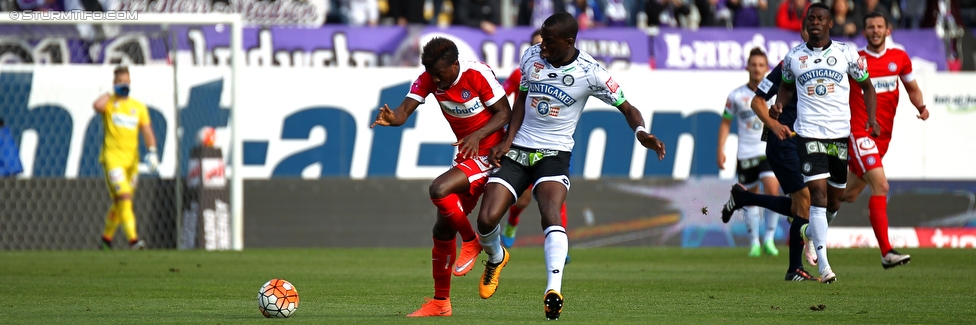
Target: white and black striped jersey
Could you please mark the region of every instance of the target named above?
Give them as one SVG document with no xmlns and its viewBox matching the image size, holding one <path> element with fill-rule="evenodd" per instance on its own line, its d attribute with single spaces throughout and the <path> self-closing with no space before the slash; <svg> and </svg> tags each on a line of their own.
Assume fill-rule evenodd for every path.
<svg viewBox="0 0 976 325">
<path fill-rule="evenodd" d="M 850 84 L 848 77 L 858 82 L 869 78 L 865 60 L 860 58 L 855 45 L 831 40 L 824 48 L 814 48 L 805 43 L 793 48 L 784 59 L 783 82 L 787 84 L 795 84 L 798 99 L 797 108 L 797 119 L 794 125 L 795 132 L 805 138 L 828 139 L 845 138 L 849 136 L 851 115 L 849 98 Z"/>
<path fill-rule="evenodd" d="M 540 56 L 540 45 L 535 45 L 530 47 L 523 53 L 520 66 L 522 77 L 519 90 L 528 92 L 525 104 L 525 115 L 523 123 L 514 138 L 513 145 L 535 149 L 546 149 L 564 151 L 572 151 L 574 144 L 573 135 L 588 97 L 593 96 L 614 107 L 618 106 L 625 101 L 622 89 L 611 77 L 609 73 L 588 54 L 579 50 L 575 59 L 566 65 L 556 68 Z"/>
</svg>

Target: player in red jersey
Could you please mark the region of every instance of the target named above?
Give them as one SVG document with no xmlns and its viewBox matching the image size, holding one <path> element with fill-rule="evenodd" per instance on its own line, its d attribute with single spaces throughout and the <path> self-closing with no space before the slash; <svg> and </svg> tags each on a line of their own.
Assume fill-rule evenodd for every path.
<svg viewBox="0 0 976 325">
<path fill-rule="evenodd" d="M 517 228 L 520 221 L 520 214 L 528 206 L 531 201 L 532 185 L 527 190 L 520 195 L 515 204 L 509 208 L 509 212 L 508 221 L 503 229 L 501 240 L 504 247 L 511 247 L 514 245 Z M 503 84 L 507 96 L 517 95 L 522 74 L 520 69 L 516 68 L 509 77 Z M 542 42 L 541 29 L 536 29 L 531 36 L 531 45 L 535 45 Z M 567 224 L 567 211 L 565 201 L 560 210 L 562 226 L 565 228 Z M 570 257 L 567 256 L 567 262 Z"/>
<path fill-rule="evenodd" d="M 433 228 L 432 270 L 434 281 L 435 297 L 407 317 L 450 316 L 452 312 L 449 296 L 452 267 L 454 275 L 461 276 L 470 271 L 482 248 L 467 216 L 473 210 L 482 194 L 489 175 L 493 168 L 487 158 L 492 147 L 500 143 L 505 136 L 504 126 L 511 120 L 511 107 L 502 87 L 489 67 L 481 62 L 458 60 L 458 48 L 452 41 L 442 38 L 434 38 L 424 46 L 421 59 L 426 71 L 415 81 L 403 102 L 393 111 L 385 104 L 380 110 L 372 126 L 398 126 L 403 124 L 429 94 L 434 94 L 445 117 L 456 135 L 459 152 L 452 168 L 435 179 L 429 188 L 430 197 L 439 212 Z M 461 255 L 454 261 L 457 251 L 455 233 L 460 233 L 462 241 Z"/>
<path fill-rule="evenodd" d="M 857 126 L 865 125 L 867 118 L 860 87 L 852 81 L 850 98 L 851 110 L 851 129 L 848 164 L 852 173 L 848 175 L 847 187 L 842 198 L 842 202 L 853 202 L 867 185 L 872 191 L 869 201 L 869 218 L 878 241 L 882 256 L 882 266 L 886 269 L 910 262 L 910 255 L 899 253 L 892 248 L 888 236 L 887 204 L 888 184 L 882 165 L 882 159 L 886 153 L 891 138 L 894 118 L 899 99 L 899 79 L 903 83 L 911 101 L 918 111 L 917 119 L 925 120 L 930 116 L 923 102 L 923 96 L 916 82 L 909 56 L 904 50 L 886 47 L 886 38 L 890 33 L 887 20 L 882 14 L 876 12 L 866 15 L 864 35 L 869 45 L 859 51 L 861 58 L 866 60 L 870 77 L 877 94 L 876 120 L 882 131 L 879 137 L 871 137 L 869 131 Z"/>
</svg>

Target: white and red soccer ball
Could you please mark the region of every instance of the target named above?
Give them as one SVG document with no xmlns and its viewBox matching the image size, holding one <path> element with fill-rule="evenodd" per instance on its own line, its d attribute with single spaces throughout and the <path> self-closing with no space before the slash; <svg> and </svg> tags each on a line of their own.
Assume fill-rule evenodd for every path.
<svg viewBox="0 0 976 325">
<path fill-rule="evenodd" d="M 288 281 L 281 279 L 272 279 L 264 284 L 259 290 L 257 298 L 260 312 L 267 318 L 287 318 L 294 314 L 298 307 L 299 303 L 299 297 L 296 288 Z"/>
<path fill-rule="evenodd" d="M 204 147 L 214 147 L 216 140 L 216 131 L 214 127 L 208 126 L 204 126 L 206 127 L 201 128 L 197 135 L 197 139 L 199 144 Z"/>
</svg>

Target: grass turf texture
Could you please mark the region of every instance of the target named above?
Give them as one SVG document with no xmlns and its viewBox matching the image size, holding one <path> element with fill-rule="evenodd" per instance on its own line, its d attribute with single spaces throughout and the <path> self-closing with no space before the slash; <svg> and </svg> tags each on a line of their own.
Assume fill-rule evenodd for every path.
<svg viewBox="0 0 976 325">
<path fill-rule="evenodd" d="M 515 324 L 544 322 L 542 300 L 546 282 L 542 248 L 516 248 L 502 274 L 498 293 L 488 301 L 478 298 L 477 283 L 483 269 L 479 264 L 467 276 L 453 278 L 452 302 L 455 316 L 444 318 L 409 319 L 404 316 L 418 308 L 426 296 L 432 296 L 429 249 L 287 249 L 232 252 L 172 251 L 78 251 L 0 252 L 0 288 L 5 299 L 0 300 L 0 321 L 38 324 L 137 323 L 215 324 L 434 323 Z M 747 258 L 745 249 L 607 248 L 571 250 L 572 262 L 566 267 L 563 291 L 566 301 L 561 323 L 688 323 L 692 324 L 779 323 L 912 323 L 931 324 L 972 323 L 976 318 L 974 291 L 976 256 L 973 250 L 904 250 L 914 256 L 911 264 L 883 271 L 877 249 L 831 249 L 831 262 L 839 280 L 833 284 L 785 281 L 786 247 L 780 257 Z M 301 300 L 297 313 L 290 319 L 267 320 L 257 311 L 256 292 L 263 283 L 276 276 L 290 281 L 297 287 Z M 826 308 L 817 312 L 810 308 L 822 305 Z"/>
</svg>

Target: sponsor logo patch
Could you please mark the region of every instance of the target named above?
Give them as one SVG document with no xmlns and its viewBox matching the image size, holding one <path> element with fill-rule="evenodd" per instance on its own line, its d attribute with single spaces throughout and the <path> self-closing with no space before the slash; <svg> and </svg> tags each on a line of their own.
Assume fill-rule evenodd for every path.
<svg viewBox="0 0 976 325">
<path fill-rule="evenodd" d="M 536 109 L 538 114 L 541 116 L 545 116 L 549 115 L 550 111 L 550 105 L 548 101 L 540 101 L 537 105 Z"/>
<path fill-rule="evenodd" d="M 606 85 L 607 87 L 610 91 L 616 93 L 619 87 L 619 85 L 611 78 L 607 80 Z"/>
<path fill-rule="evenodd" d="M 563 84 L 567 86 L 570 86 L 574 84 L 574 77 L 571 75 L 565 75 L 562 79 Z"/>
</svg>

